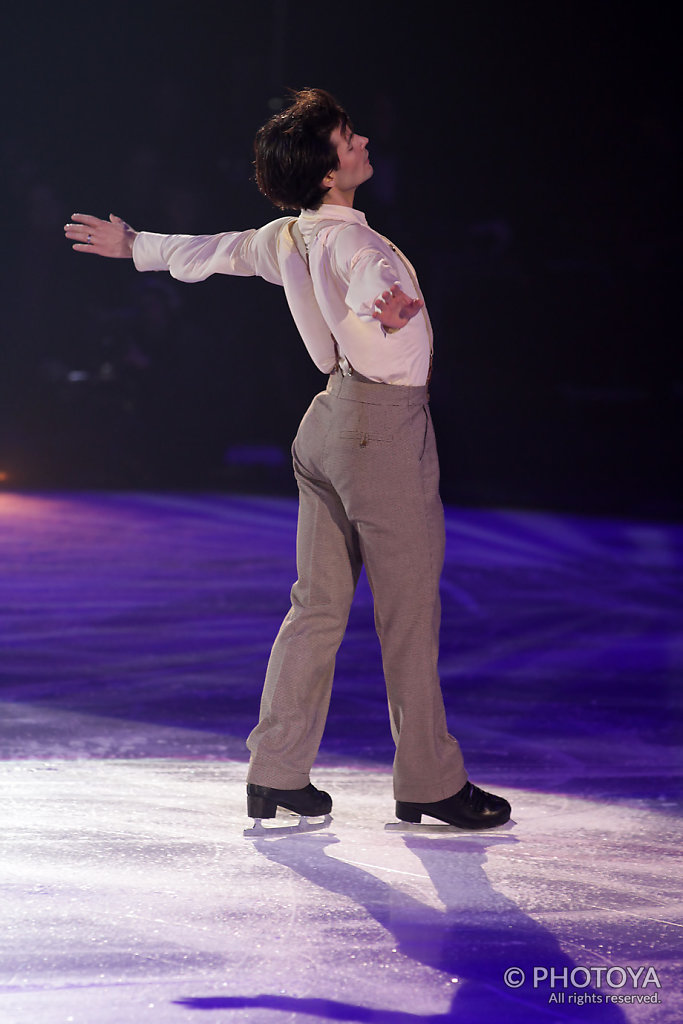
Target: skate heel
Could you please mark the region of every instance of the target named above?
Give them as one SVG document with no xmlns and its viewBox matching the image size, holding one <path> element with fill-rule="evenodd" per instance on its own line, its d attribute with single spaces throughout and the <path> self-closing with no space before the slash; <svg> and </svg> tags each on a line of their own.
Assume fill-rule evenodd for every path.
<svg viewBox="0 0 683 1024">
<path fill-rule="evenodd" d="M 422 817 L 422 812 L 415 806 L 405 802 L 397 801 L 396 804 L 396 817 L 403 821 L 411 823 L 421 823 Z"/>
<path fill-rule="evenodd" d="M 249 817 L 255 818 L 275 818 L 277 810 L 277 804 L 274 800 L 259 795 L 247 794 L 247 813 Z"/>
</svg>

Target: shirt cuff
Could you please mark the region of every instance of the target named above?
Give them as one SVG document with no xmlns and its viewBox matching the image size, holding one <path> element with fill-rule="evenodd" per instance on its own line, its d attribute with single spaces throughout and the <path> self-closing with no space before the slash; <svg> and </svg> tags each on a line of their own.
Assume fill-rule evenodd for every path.
<svg viewBox="0 0 683 1024">
<path fill-rule="evenodd" d="M 169 236 L 162 234 L 142 231 L 138 233 L 134 241 L 132 254 L 134 265 L 138 271 L 168 271 L 168 265 L 162 257 L 161 252 L 162 243 Z"/>
</svg>

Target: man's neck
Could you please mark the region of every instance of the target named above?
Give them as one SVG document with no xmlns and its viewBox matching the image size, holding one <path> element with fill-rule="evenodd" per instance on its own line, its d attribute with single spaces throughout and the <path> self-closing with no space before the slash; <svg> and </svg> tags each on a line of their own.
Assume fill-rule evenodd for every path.
<svg viewBox="0 0 683 1024">
<path fill-rule="evenodd" d="M 328 204 L 353 208 L 355 195 L 355 188 L 346 192 L 343 192 L 337 189 L 336 186 L 332 186 L 325 196 L 322 201 L 323 205 Z"/>
</svg>

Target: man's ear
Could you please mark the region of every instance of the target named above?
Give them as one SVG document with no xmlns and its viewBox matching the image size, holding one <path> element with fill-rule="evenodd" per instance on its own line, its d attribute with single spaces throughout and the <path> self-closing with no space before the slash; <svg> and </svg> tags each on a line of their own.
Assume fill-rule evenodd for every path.
<svg viewBox="0 0 683 1024">
<path fill-rule="evenodd" d="M 327 189 L 329 189 L 333 187 L 335 180 L 335 175 L 336 173 L 334 169 L 331 169 L 326 175 L 321 182 L 321 186 Z"/>
</svg>

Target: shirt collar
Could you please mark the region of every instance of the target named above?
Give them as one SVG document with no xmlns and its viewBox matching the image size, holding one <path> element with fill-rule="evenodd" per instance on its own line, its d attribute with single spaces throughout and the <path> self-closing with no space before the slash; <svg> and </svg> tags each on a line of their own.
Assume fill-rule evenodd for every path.
<svg viewBox="0 0 683 1024">
<path fill-rule="evenodd" d="M 366 216 L 363 211 L 349 207 L 323 203 L 317 210 L 303 209 L 300 214 L 299 221 L 302 230 L 306 227 L 311 227 L 320 221 L 338 220 L 363 224 L 367 224 Z"/>
</svg>

